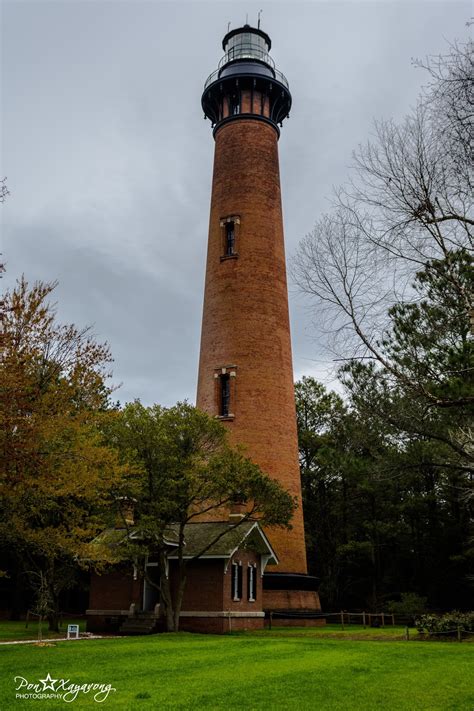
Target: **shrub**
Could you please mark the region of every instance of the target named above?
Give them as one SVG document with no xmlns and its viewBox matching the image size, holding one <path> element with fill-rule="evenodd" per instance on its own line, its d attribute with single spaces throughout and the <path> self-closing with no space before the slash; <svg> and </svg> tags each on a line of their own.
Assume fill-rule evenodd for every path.
<svg viewBox="0 0 474 711">
<path fill-rule="evenodd" d="M 456 610 L 442 615 L 428 614 L 421 615 L 415 622 L 416 627 L 420 633 L 434 634 L 444 632 L 457 631 L 458 627 L 463 631 L 474 632 L 474 612 L 461 612 Z"/>
</svg>

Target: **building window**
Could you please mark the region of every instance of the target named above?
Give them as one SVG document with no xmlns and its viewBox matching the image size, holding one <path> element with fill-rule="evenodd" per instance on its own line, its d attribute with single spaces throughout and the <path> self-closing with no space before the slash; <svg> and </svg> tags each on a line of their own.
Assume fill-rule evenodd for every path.
<svg viewBox="0 0 474 711">
<path fill-rule="evenodd" d="M 236 394 L 235 382 L 237 373 L 235 364 L 227 366 L 216 368 L 214 372 L 215 392 L 215 415 L 220 418 L 229 420 L 234 419 Z"/>
<path fill-rule="evenodd" d="M 233 256 L 235 253 L 235 224 L 233 221 L 225 222 L 225 256 Z"/>
<path fill-rule="evenodd" d="M 231 215 L 226 217 L 220 218 L 221 236 L 221 260 L 236 259 L 238 256 L 237 250 L 239 242 L 240 224 L 240 215 Z"/>
<path fill-rule="evenodd" d="M 229 97 L 230 115 L 236 115 L 240 113 L 240 95 L 236 94 Z"/>
<path fill-rule="evenodd" d="M 232 575 L 231 598 L 235 601 L 239 601 L 242 597 L 242 567 L 241 563 L 232 563 Z"/>
<path fill-rule="evenodd" d="M 248 595 L 248 600 L 252 602 L 256 601 L 256 586 L 257 582 L 256 571 L 256 566 L 249 564 L 247 573 L 248 575 L 247 579 Z"/>
<path fill-rule="evenodd" d="M 230 377 L 229 373 L 219 375 L 220 387 L 220 408 L 219 415 L 223 417 L 229 416 L 230 412 Z"/>
</svg>

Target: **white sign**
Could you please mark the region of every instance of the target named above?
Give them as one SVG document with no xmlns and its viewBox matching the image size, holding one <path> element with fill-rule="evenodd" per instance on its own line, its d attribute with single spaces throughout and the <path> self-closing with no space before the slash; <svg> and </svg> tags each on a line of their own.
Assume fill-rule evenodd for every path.
<svg viewBox="0 0 474 711">
<path fill-rule="evenodd" d="M 67 639 L 79 639 L 79 625 L 75 624 L 69 624 L 67 628 Z"/>
</svg>

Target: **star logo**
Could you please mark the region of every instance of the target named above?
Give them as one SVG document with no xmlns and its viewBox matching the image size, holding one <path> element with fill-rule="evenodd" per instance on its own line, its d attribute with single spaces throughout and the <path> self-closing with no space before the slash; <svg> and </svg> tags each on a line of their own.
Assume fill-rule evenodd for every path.
<svg viewBox="0 0 474 711">
<path fill-rule="evenodd" d="M 40 682 L 43 683 L 43 692 L 48 689 L 50 689 L 55 692 L 54 685 L 56 683 L 57 679 L 52 679 L 49 673 L 48 673 L 46 678 L 44 679 L 39 679 Z"/>
</svg>

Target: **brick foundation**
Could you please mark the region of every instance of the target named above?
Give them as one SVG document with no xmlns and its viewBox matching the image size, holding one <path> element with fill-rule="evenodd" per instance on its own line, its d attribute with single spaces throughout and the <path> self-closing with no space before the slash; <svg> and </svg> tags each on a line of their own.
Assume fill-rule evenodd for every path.
<svg viewBox="0 0 474 711">
<path fill-rule="evenodd" d="M 180 630 L 202 633 L 222 634 L 238 630 L 250 630 L 263 629 L 265 621 L 263 617 L 256 618 L 252 617 L 184 617 L 180 619 Z"/>
<path fill-rule="evenodd" d="M 281 610 L 310 610 L 314 612 L 320 611 L 321 607 L 318 593 L 313 591 L 285 590 L 263 590 L 263 609 L 276 611 Z"/>
<path fill-rule="evenodd" d="M 315 619 L 309 618 L 296 619 L 272 618 L 272 627 L 317 627 L 326 626 L 326 619 L 322 618 Z M 269 622 L 267 619 L 264 627 L 269 628 Z"/>
<path fill-rule="evenodd" d="M 91 614 L 87 614 L 86 628 L 87 632 L 100 633 L 118 633 L 122 624 L 127 618 L 129 614 L 115 615 L 109 613 L 101 615 Z"/>
</svg>

